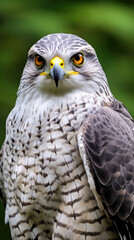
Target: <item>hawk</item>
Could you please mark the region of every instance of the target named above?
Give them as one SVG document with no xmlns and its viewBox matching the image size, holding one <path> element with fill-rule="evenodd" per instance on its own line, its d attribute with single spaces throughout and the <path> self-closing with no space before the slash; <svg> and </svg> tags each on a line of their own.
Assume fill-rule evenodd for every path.
<svg viewBox="0 0 134 240">
<path fill-rule="evenodd" d="M 6 121 L 6 136 L 0 153 L 0 184 L 1 194 L 5 207 L 5 223 L 9 222 L 12 239 L 18 240 L 101 240 L 134 239 L 134 121 L 122 103 L 115 99 L 110 90 L 105 74 L 91 45 L 79 37 L 71 34 L 60 34 L 46 35 L 31 47 L 29 51 L 27 60 L 20 83 L 16 102 Z"/>
</svg>

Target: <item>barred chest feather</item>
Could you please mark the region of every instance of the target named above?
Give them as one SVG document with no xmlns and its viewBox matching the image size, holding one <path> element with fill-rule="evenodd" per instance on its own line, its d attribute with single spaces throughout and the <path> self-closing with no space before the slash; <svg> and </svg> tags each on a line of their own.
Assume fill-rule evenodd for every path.
<svg viewBox="0 0 134 240">
<path fill-rule="evenodd" d="M 116 239 L 111 226 L 108 222 L 104 213 L 98 207 L 94 196 L 90 190 L 83 164 L 78 151 L 77 135 L 77 131 L 88 114 L 96 111 L 102 105 L 102 97 L 98 100 L 94 97 L 87 94 L 79 95 L 76 94 L 73 98 L 69 96 L 66 101 L 49 101 L 43 102 L 39 101 L 34 102 L 30 102 L 26 105 L 16 106 L 9 116 L 7 123 L 7 135 L 5 145 L 6 150 L 5 159 L 5 188 L 7 196 L 6 218 L 9 222 L 12 229 L 13 239 L 67 239 L 73 240 L 107 239 L 111 230 L 111 239 Z"/>
</svg>

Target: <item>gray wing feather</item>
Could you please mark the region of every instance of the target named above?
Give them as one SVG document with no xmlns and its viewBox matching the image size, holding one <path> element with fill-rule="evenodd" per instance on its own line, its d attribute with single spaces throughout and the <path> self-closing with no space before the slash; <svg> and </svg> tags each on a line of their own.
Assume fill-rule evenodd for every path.
<svg viewBox="0 0 134 240">
<path fill-rule="evenodd" d="M 0 197 L 2 200 L 5 207 L 6 204 L 6 200 L 4 190 L 3 174 L 3 147 L 0 151 Z"/>
<path fill-rule="evenodd" d="M 116 225 L 120 225 L 120 222 L 124 223 L 130 233 L 130 238 L 128 235 L 127 239 L 134 239 L 134 123 L 130 115 L 124 106 L 120 102 L 115 100 L 111 106 L 106 106 L 102 107 L 99 111 L 94 114 L 90 115 L 83 124 L 81 130 L 83 137 L 83 144 L 85 149 L 87 161 L 94 178 L 94 179 L 98 193 L 102 196 L 104 207 L 105 205 L 110 215 L 112 216 L 116 223 Z"/>
</svg>

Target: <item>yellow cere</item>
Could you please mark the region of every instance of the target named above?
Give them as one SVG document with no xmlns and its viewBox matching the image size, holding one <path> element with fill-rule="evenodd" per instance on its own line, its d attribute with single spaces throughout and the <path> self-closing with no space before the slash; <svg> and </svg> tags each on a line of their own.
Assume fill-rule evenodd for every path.
<svg viewBox="0 0 134 240">
<path fill-rule="evenodd" d="M 57 56 L 53 58 L 50 62 L 50 66 L 52 69 L 56 62 L 57 63 L 58 63 L 61 68 L 64 68 L 64 63 L 63 59 Z"/>
<path fill-rule="evenodd" d="M 56 63 L 59 64 L 60 67 L 63 68 L 64 68 L 64 60 L 61 58 L 57 56 L 55 57 L 52 59 L 51 58 L 50 64 L 50 68 L 53 68 Z M 74 71 L 65 71 L 65 75 L 67 76 L 68 75 L 73 75 L 80 74 L 78 72 Z M 49 73 L 45 72 L 41 72 L 40 75 L 49 75 Z"/>
</svg>

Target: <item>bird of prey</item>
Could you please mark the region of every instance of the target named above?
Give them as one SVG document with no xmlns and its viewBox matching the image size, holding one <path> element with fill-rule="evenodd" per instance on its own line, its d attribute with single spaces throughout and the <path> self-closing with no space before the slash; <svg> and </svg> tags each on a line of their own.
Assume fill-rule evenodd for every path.
<svg viewBox="0 0 134 240">
<path fill-rule="evenodd" d="M 0 156 L 0 186 L 1 196 L 5 205 L 5 223 L 9 222 L 12 240 L 101 240 L 134 239 L 134 121 L 122 103 L 115 99 L 111 92 L 104 72 L 99 62 L 95 51 L 91 45 L 76 35 L 59 33 L 45 36 L 32 46 L 29 51 L 27 60 L 20 83 L 16 102 L 6 121 L 6 134 Z"/>
</svg>

